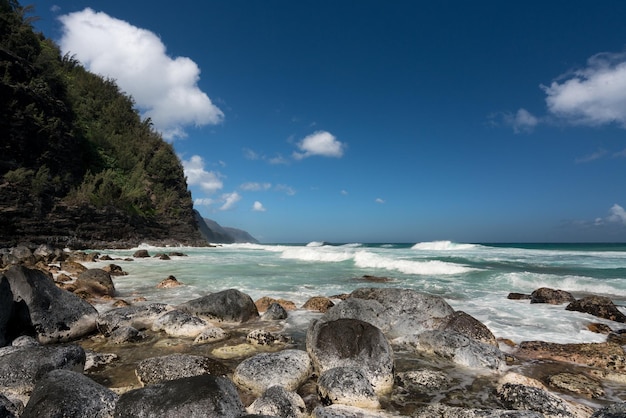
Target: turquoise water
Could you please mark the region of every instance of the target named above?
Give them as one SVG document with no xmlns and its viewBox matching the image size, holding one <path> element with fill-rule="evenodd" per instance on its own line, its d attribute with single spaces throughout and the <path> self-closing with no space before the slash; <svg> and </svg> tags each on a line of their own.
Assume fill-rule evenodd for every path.
<svg viewBox="0 0 626 418">
<path fill-rule="evenodd" d="M 242 244 L 224 245 L 213 248 L 166 248 L 144 247 L 151 253 L 181 251 L 188 255 L 167 261 L 154 258 L 115 262 L 130 275 L 113 278 L 120 297 L 128 300 L 143 295 L 151 301 L 175 304 L 213 292 L 234 287 L 248 294 L 255 300 L 263 296 L 288 299 L 300 306 L 311 296 L 332 296 L 350 292 L 359 287 L 386 286 L 409 288 L 442 296 L 456 309 L 465 311 L 485 323 L 496 336 L 519 342 L 526 340 L 539 340 L 559 342 L 602 342 L 606 337 L 585 330 L 589 322 L 604 322 L 616 330 L 626 326 L 580 313 L 564 311 L 565 306 L 544 305 L 506 299 L 509 292 L 530 293 L 541 286 L 568 290 L 578 297 L 589 294 L 610 296 L 618 306 L 626 305 L 626 244 L 464 244 L 445 241 L 412 244 L 344 244 L 312 243 L 304 245 L 270 245 Z M 156 285 L 169 275 L 173 275 L 186 286 L 170 289 L 155 289 Z M 303 311 L 294 313 L 290 317 L 293 326 L 301 326 L 313 315 Z M 364 275 L 386 277 L 391 280 L 382 284 L 361 280 Z M 134 249 L 102 252 L 114 257 L 130 257 Z M 103 261 L 89 266 L 101 266 Z"/>
</svg>

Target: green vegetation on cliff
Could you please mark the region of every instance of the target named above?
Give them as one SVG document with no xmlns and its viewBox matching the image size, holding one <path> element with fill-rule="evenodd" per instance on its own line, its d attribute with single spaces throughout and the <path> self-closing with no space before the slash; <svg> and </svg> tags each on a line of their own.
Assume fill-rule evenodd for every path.
<svg viewBox="0 0 626 418">
<path fill-rule="evenodd" d="M 27 15 L 30 10 L 19 5 L 16 0 L 0 0 L 0 245 L 11 245 L 19 241 L 51 241 L 77 246 L 112 245 L 133 245 L 143 241 L 167 241 L 197 244 L 203 242 L 197 228 L 191 200 L 182 166 L 173 149 L 153 128 L 149 120 L 142 121 L 132 99 L 121 92 L 115 82 L 89 72 L 71 56 L 62 56 L 58 47 L 42 35 L 34 32 Z"/>
</svg>

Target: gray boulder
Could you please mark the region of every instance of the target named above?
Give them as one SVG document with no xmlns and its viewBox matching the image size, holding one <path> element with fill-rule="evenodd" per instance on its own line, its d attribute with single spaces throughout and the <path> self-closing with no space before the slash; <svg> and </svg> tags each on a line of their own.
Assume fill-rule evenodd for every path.
<svg viewBox="0 0 626 418">
<path fill-rule="evenodd" d="M 213 326 L 209 326 L 202 331 L 194 340 L 194 344 L 203 344 L 225 340 L 225 339 L 229 338 L 229 334 L 221 328 Z"/>
<path fill-rule="evenodd" d="M 118 397 L 113 391 L 95 382 L 83 374 L 67 370 L 53 370 L 37 382 L 21 418 L 42 418 L 77 417 L 112 418 L 114 410 Z"/>
<path fill-rule="evenodd" d="M 384 411 L 380 411 L 339 404 L 334 404 L 329 406 L 316 406 L 311 415 L 312 418 L 387 418 L 398 417 L 396 414 L 388 413 Z"/>
<path fill-rule="evenodd" d="M 150 304 L 129 306 L 113 309 L 101 314 L 97 318 L 97 326 L 99 331 L 106 336 L 110 336 L 112 332 L 121 327 L 132 327 L 138 330 L 149 329 L 151 328 L 155 320 L 166 312 L 171 309 L 168 305 L 159 303 L 154 303 Z"/>
<path fill-rule="evenodd" d="M 262 396 L 254 401 L 247 409 L 249 413 L 265 416 L 274 416 L 284 418 L 302 418 L 306 417 L 306 406 L 303 400 L 297 393 L 288 391 L 281 386 L 272 386 L 265 391 Z"/>
<path fill-rule="evenodd" d="M 71 293 L 57 287 L 54 283 L 46 274 L 39 270 L 29 269 L 22 266 L 13 266 L 3 273 L 9 283 L 13 295 L 14 311 L 10 326 L 14 329 L 21 329 L 27 331 L 33 329 L 40 343 L 48 343 L 65 342 L 77 339 L 95 331 L 96 325 L 97 311 L 93 306 Z"/>
<path fill-rule="evenodd" d="M 8 280 L 4 276 L 0 276 L 0 348 L 8 344 L 8 327 L 11 316 L 13 304 L 13 297 Z"/>
<path fill-rule="evenodd" d="M 75 282 L 76 288 L 76 293 L 83 292 L 91 296 L 96 297 L 110 296 L 111 297 L 115 296 L 116 291 L 110 273 L 98 268 L 93 269 L 89 269 L 79 274 L 79 275 Z"/>
<path fill-rule="evenodd" d="M 530 304 L 540 303 L 544 303 L 557 305 L 572 302 L 576 300 L 574 296 L 569 292 L 562 290 L 543 287 L 532 292 L 530 296 Z"/>
<path fill-rule="evenodd" d="M 278 303 L 272 303 L 264 313 L 261 317 L 261 320 L 267 321 L 282 320 L 287 318 L 288 314 L 286 310 Z"/>
<path fill-rule="evenodd" d="M 517 410 L 526 410 L 538 412 L 547 417 L 574 418 L 581 416 L 579 412 L 571 405 L 564 400 L 540 388 L 511 383 L 505 383 L 498 388 L 497 395 L 506 407 Z"/>
<path fill-rule="evenodd" d="M 521 411 L 494 409 L 484 409 L 466 408 L 443 405 L 444 404 L 432 404 L 424 407 L 415 412 L 414 416 L 422 418 L 544 418 L 544 415 L 540 413 L 531 411 Z"/>
<path fill-rule="evenodd" d="M 621 403 L 616 403 L 599 409 L 592 414 L 590 418 L 621 418 L 626 417 L 626 402 L 619 402 Z"/>
<path fill-rule="evenodd" d="M 24 347 L 19 348 L 0 356 L 0 393 L 13 395 L 21 400 L 25 400 L 34 387 L 36 382 L 50 371 L 58 369 L 72 370 L 81 373 L 84 369 L 86 358 L 84 350 L 80 346 L 74 345 L 67 346 L 46 346 Z"/>
<path fill-rule="evenodd" d="M 114 416 L 118 418 L 150 418 L 157 417 L 180 418 L 235 418 L 245 414 L 245 409 L 235 387 L 231 381 L 225 378 L 208 375 L 201 375 L 158 383 L 127 392 L 120 397 L 116 406 Z"/>
<path fill-rule="evenodd" d="M 435 355 L 441 358 L 462 366 L 478 369 L 489 369 L 495 371 L 501 371 L 505 365 L 505 359 L 504 355 L 497 347 L 471 339 L 462 334 L 455 331 L 425 331 L 419 335 L 406 337 L 402 340 L 402 344 L 415 350 Z"/>
<path fill-rule="evenodd" d="M 172 337 L 181 337 L 196 338 L 205 329 L 211 325 L 205 321 L 198 317 L 179 310 L 174 310 L 164 314 L 155 320 L 152 326 L 152 330 L 156 332 L 161 331 Z"/>
<path fill-rule="evenodd" d="M 447 323 L 443 328 L 443 330 L 450 331 L 455 331 L 460 333 L 471 339 L 485 343 L 493 346 L 498 347 L 498 342 L 493 334 L 484 324 L 465 312 L 461 311 L 456 311 L 447 319 L 449 319 Z"/>
<path fill-rule="evenodd" d="M 597 317 L 603 318 L 622 323 L 626 323 L 626 317 L 614 304 L 611 299 L 603 296 L 597 296 L 588 296 L 571 302 L 566 308 L 565 310 L 582 312 L 593 315 Z"/>
<path fill-rule="evenodd" d="M 311 360 L 306 352 L 301 350 L 288 349 L 274 353 L 264 353 L 258 354 L 243 361 L 237 366 L 233 375 L 233 381 L 240 389 L 249 391 L 257 396 L 259 396 L 272 386 L 279 385 L 290 391 L 296 391 L 312 374 L 312 367 Z"/>
<path fill-rule="evenodd" d="M 19 401 L 14 402 L 8 398 L 4 395 L 0 393 L 0 418 L 16 418 L 20 416 L 23 410 L 23 403 Z"/>
<path fill-rule="evenodd" d="M 323 316 L 321 320 L 333 320 L 343 318 L 353 318 L 368 322 L 382 330 L 391 339 L 407 335 L 414 334 L 427 330 L 438 329 L 447 322 L 447 317 L 454 313 L 454 309 L 441 297 L 418 292 L 410 289 L 386 288 L 360 288 L 352 292 L 349 298 L 334 306 Z"/>
<path fill-rule="evenodd" d="M 109 336 L 109 341 L 115 344 L 124 344 L 137 343 L 145 340 L 149 338 L 149 337 L 146 333 L 135 328 L 131 326 L 123 326 L 115 329 Z"/>
<path fill-rule="evenodd" d="M 338 367 L 324 371 L 318 379 L 318 393 L 321 400 L 324 405 L 337 404 L 341 404 L 365 408 L 380 408 L 380 403 L 372 385 L 364 372 L 361 368 L 349 367 Z"/>
<path fill-rule="evenodd" d="M 228 373 L 228 368 L 217 361 L 203 356 L 176 353 L 174 354 L 150 358 L 140 361 L 136 369 L 136 374 L 142 384 L 147 385 L 183 378 L 208 374 L 215 374 L 220 375 Z"/>
<path fill-rule="evenodd" d="M 378 394 L 389 392 L 393 386 L 394 378 L 393 373 L 394 367 L 393 350 L 381 330 L 369 323 L 356 319 L 339 319 L 334 321 L 314 321 L 308 329 L 306 340 L 307 351 L 311 357 L 315 369 L 319 374 L 336 367 L 353 367 L 362 369 Z"/>
<path fill-rule="evenodd" d="M 250 296 L 235 289 L 230 289 L 219 292 L 210 294 L 187 302 L 177 308 L 190 314 L 208 318 L 212 320 L 223 322 L 242 323 L 259 317 L 257 308 Z"/>
</svg>

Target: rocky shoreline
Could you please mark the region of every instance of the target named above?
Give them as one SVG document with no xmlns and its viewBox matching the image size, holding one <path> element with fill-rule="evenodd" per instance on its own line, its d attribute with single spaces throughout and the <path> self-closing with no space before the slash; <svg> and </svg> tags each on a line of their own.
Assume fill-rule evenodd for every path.
<svg viewBox="0 0 626 418">
<path fill-rule="evenodd" d="M 44 245 L 34 248 L 20 246 L 0 251 L 0 417 L 56 417 L 60 416 L 137 417 L 359 417 L 626 417 L 626 354 L 623 349 L 626 339 L 620 326 L 626 319 L 609 299 L 593 295 L 578 300 L 563 290 L 542 288 L 529 295 L 510 294 L 508 298 L 529 299 L 529 303 L 567 304 L 567 310 L 576 310 L 614 321 L 614 327 L 593 323 L 589 329 L 608 335 L 605 343 L 567 344 L 528 341 L 517 344 L 496 339 L 486 326 L 462 311 L 455 311 L 443 298 L 406 289 L 362 287 L 347 295 L 313 298 L 299 309 L 293 302 L 265 297 L 255 301 L 237 289 L 227 289 L 175 306 L 141 300 L 116 300 L 115 276 L 126 274 L 106 254 L 70 252 Z M 284 319 L 306 309 L 313 319 L 300 329 L 285 328 Z M 165 289 L 182 285 L 171 275 L 159 285 Z M 82 262 L 101 262 L 103 267 L 87 269 Z M 385 278 L 365 276 L 363 282 L 385 282 Z M 94 308 L 107 303 L 107 310 Z M 135 257 L 156 255 L 136 253 Z"/>
</svg>

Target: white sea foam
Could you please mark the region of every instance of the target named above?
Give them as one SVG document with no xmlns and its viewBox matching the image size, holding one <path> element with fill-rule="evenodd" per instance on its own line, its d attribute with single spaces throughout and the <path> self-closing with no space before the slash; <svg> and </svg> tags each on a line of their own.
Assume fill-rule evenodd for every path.
<svg viewBox="0 0 626 418">
<path fill-rule="evenodd" d="M 461 250 L 473 249 L 479 246 L 475 244 L 471 244 L 457 243 L 446 240 L 442 240 L 440 241 L 422 242 L 414 244 L 412 248 L 414 250 L 444 251 Z"/>
<path fill-rule="evenodd" d="M 395 270 L 405 274 L 428 275 L 453 275 L 466 273 L 472 271 L 473 269 L 462 265 L 436 260 L 421 261 L 402 259 L 396 259 L 383 256 L 367 251 L 358 251 L 354 256 L 355 263 L 356 267 L 363 268 L 371 268 L 391 270 Z"/>
<path fill-rule="evenodd" d="M 304 247 L 288 247 L 282 251 L 281 259 L 293 259 L 305 261 L 328 262 L 339 262 L 348 260 L 353 257 L 353 252 L 349 251 L 339 251 L 334 248 L 318 247 L 311 247 L 308 246 Z"/>
</svg>

